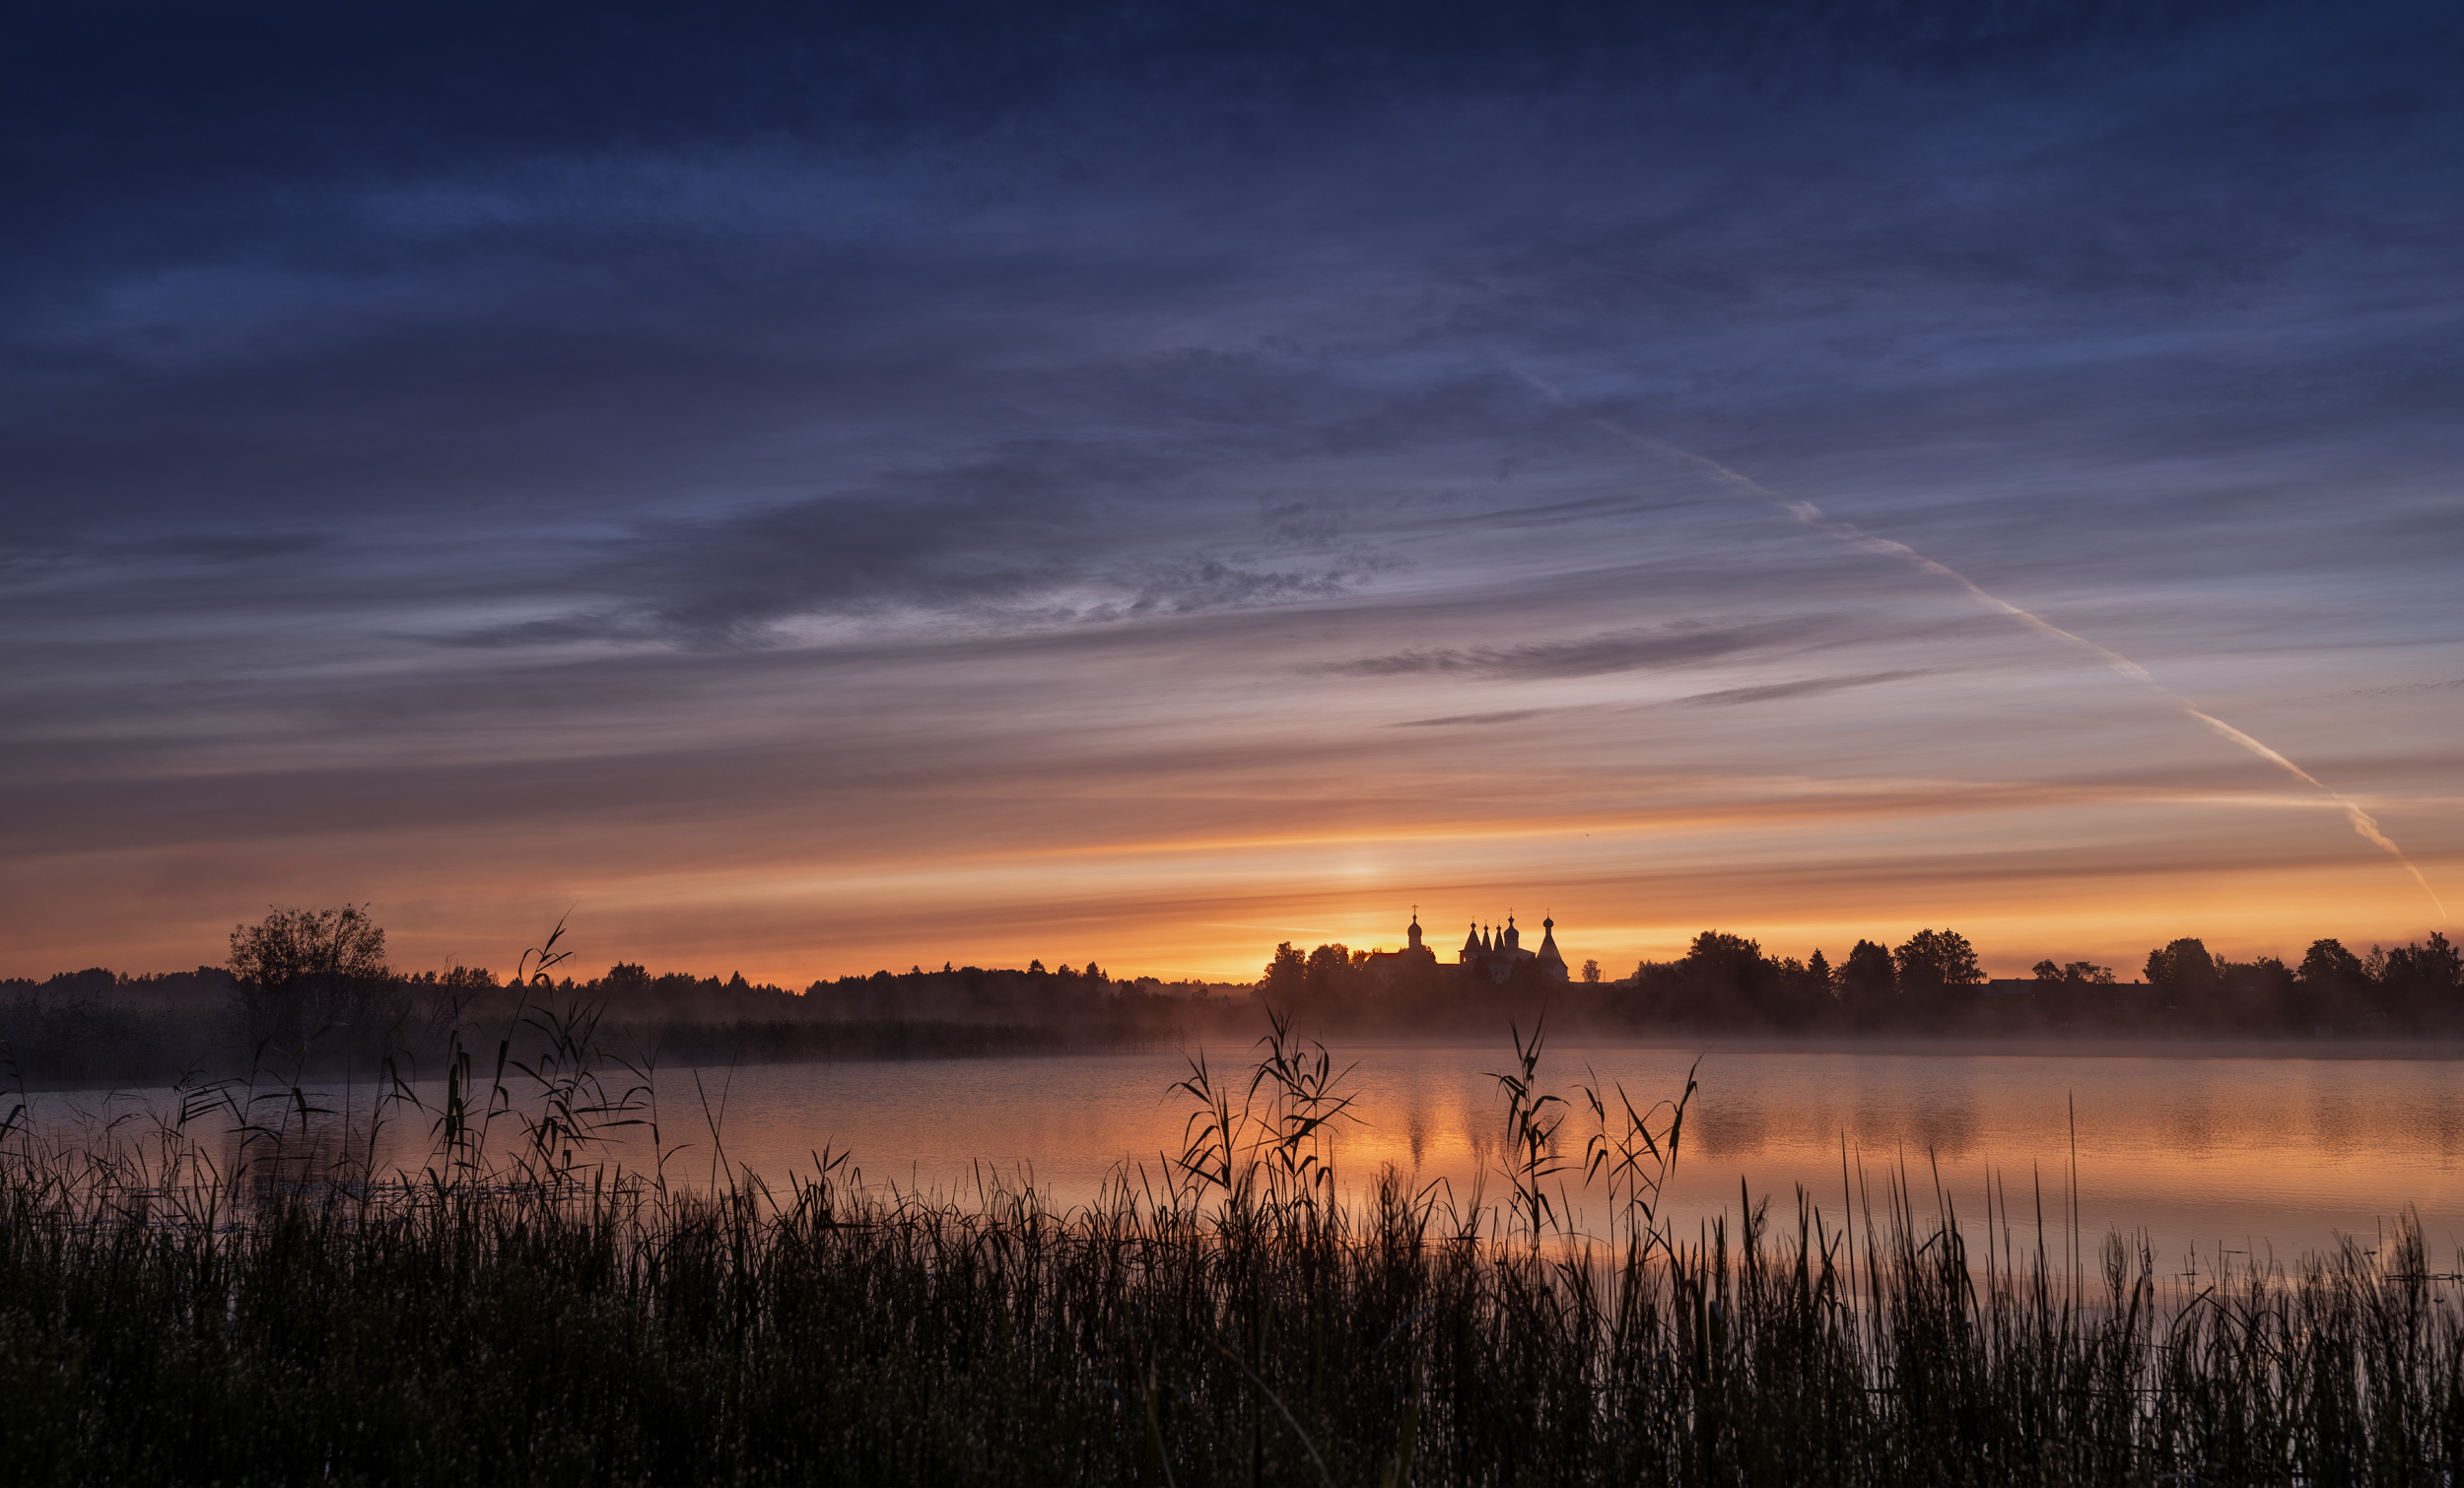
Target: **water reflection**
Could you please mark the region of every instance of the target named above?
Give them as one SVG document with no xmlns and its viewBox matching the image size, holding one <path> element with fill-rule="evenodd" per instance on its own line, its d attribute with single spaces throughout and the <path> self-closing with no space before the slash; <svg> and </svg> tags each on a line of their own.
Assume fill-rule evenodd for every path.
<svg viewBox="0 0 2464 1488">
<path fill-rule="evenodd" d="M 1691 1131 L 1698 1153 L 1709 1159 L 1755 1155 L 1762 1151 L 1769 1131 L 1768 1110 L 1765 1106 L 1707 1101 L 1695 1114 Z"/>
<path fill-rule="evenodd" d="M 2457 1154 L 2464 1141 L 2464 1082 L 2449 1062 L 1729 1052 L 1705 1056 L 1672 1201 L 1680 1218 L 1734 1210 L 1741 1186 L 1786 1200 L 1800 1186 L 1834 1213 L 1863 1174 L 1877 1193 L 1884 1174 L 1903 1171 L 1929 1204 L 1937 1181 L 1964 1214 L 1982 1213 L 1985 1185 L 1997 1176 L 2014 1196 L 2042 1191 L 2051 1223 L 2067 1226 L 2075 1152 L 2079 1226 L 2091 1242 L 2109 1228 L 2144 1232 L 2160 1252 L 2266 1246 L 2283 1256 L 2331 1244 L 2337 1232 L 2370 1235 L 2408 1204 L 2418 1206 L 2433 1250 L 2451 1255 L 2464 1223 Z M 972 1187 L 976 1163 L 1032 1180 L 1061 1203 L 1083 1201 L 1122 1164 L 1158 1176 L 1183 1141 L 1188 1104 L 1167 1094 L 1187 1068 L 1177 1054 L 776 1066 L 663 1073 L 656 1092 L 663 1152 L 653 1156 L 646 1128 L 618 1134 L 607 1155 L 635 1168 L 663 1163 L 672 1181 L 750 1171 L 775 1184 L 812 1167 L 823 1148 L 852 1152 L 867 1179 L 955 1193 Z M 1349 1050 L 1361 1123 L 1340 1135 L 1339 1160 L 1355 1182 L 1388 1163 L 1464 1194 L 1495 1194 L 1503 1108 L 1490 1072 L 1507 1066 L 1496 1050 L 1390 1048 Z M 1691 1055 L 1675 1049 L 1550 1049 L 1540 1074 L 1577 1113 L 1558 1136 L 1570 1198 L 1581 1213 L 1579 1170 L 1589 1114 L 1577 1087 L 1589 1081 L 1611 1103 L 1620 1085 L 1639 1108 L 1681 1091 Z M 328 1094 L 332 1134 L 383 1167 L 419 1167 L 431 1141 L 427 1115 L 399 1110 L 372 1135 L 365 1092 Z M 36 1096 L 35 1116 L 51 1126 L 152 1119 L 170 1098 L 161 1091 L 136 1097 Z"/>
</svg>

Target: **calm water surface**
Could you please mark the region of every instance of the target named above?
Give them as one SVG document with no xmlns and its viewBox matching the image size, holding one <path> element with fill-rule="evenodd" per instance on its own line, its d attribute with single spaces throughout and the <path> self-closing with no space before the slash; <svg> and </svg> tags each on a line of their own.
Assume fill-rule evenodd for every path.
<svg viewBox="0 0 2464 1488">
<path fill-rule="evenodd" d="M 2464 1068 L 2451 1061 L 1720 1051 L 1704 1057 L 1673 1198 L 1686 1221 L 1737 1210 L 1741 1189 L 1790 1207 L 1800 1186 L 1830 1214 L 1860 1175 L 1877 1195 L 1887 1175 L 1905 1170 L 1931 1215 L 1938 1183 L 1968 1228 L 1980 1228 L 1986 1184 L 1997 1180 L 2023 1221 L 2040 1184 L 2049 1221 L 2059 1227 L 2075 1149 L 2081 1227 L 2091 1243 L 2109 1229 L 2145 1233 L 2159 1255 L 2266 1249 L 2287 1259 L 2350 1233 L 2369 1237 L 2412 1204 L 2442 1262 L 2464 1242 Z M 775 1182 L 810 1168 L 822 1147 L 851 1152 L 866 1179 L 954 1194 L 972 1190 L 979 1165 L 1035 1182 L 1062 1203 L 1083 1201 L 1123 1163 L 1158 1168 L 1160 1153 L 1180 1151 L 1191 1102 L 1169 1088 L 1189 1071 L 1178 1053 L 779 1066 L 665 1073 L 659 1087 L 670 1175 L 708 1176 L 715 1152 Z M 1503 1109 L 1491 1072 L 1506 1066 L 1497 1050 L 1374 1046 L 1347 1051 L 1360 1120 L 1338 1139 L 1341 1170 L 1357 1182 L 1390 1163 L 1469 1197 L 1490 1165 Z M 1586 1078 L 1623 1086 L 1639 1106 L 1679 1092 L 1691 1054 L 1659 1048 L 1549 1048 L 1540 1077 L 1569 1098 Z M 103 1109 L 98 1095 L 42 1097 L 37 1112 L 52 1117 Z M 1578 1110 L 1563 1145 L 1579 1162 L 1585 1115 Z M 723 1142 L 715 1144 L 703 1114 L 705 1096 Z"/>
</svg>

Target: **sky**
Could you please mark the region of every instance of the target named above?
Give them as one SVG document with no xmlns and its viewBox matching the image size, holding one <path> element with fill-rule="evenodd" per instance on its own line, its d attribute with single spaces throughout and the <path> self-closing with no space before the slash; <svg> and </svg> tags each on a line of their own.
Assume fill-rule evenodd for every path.
<svg viewBox="0 0 2464 1488">
<path fill-rule="evenodd" d="M 232 926 L 276 906 L 368 903 L 402 968 L 512 964 L 563 915 L 584 968 L 619 960 L 785 982 L 948 962 L 1248 980 L 1279 941 L 1395 946 L 1413 911 L 1441 948 L 1511 913 L 1617 976 L 1714 926 L 1791 956 L 1953 926 L 2004 976 L 2048 957 L 2119 966 L 2181 934 L 2236 957 L 2421 938 L 2464 905 L 2464 18 L 2446 5 L 2051 5 L 380 6 L 35 3 L 17 11 L 0 72 L 0 976 L 219 964 Z"/>
</svg>

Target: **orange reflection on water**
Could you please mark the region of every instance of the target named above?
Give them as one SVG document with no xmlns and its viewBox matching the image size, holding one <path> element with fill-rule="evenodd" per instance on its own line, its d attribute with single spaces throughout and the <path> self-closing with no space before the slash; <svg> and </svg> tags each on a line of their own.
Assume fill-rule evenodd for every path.
<svg viewBox="0 0 2464 1488">
<path fill-rule="evenodd" d="M 1980 1244 L 1989 1183 L 2027 1249 L 2040 1203 L 2049 1249 L 2060 1251 L 2072 1226 L 2091 1249 L 2110 1229 L 2143 1235 L 2162 1263 L 2224 1248 L 2292 1259 L 2348 1234 L 2369 1237 L 2412 1205 L 2441 1264 L 2464 1239 L 2464 1067 L 2447 1060 L 2160 1058 L 1718 1050 L 1703 1057 L 1667 1212 L 1681 1232 L 1737 1211 L 1743 1191 L 1790 1210 L 1801 1187 L 1828 1217 L 1861 1211 L 1904 1180 L 1921 1217 L 1949 1208 Z M 665 1131 L 688 1144 L 670 1158 L 670 1177 L 706 1176 L 719 1154 L 705 1132 L 701 1101 L 723 1102 L 723 1159 L 780 1183 L 825 1148 L 853 1152 L 866 1179 L 963 1195 L 985 1170 L 1041 1185 L 1060 1203 L 1083 1202 L 1123 1170 L 1158 1177 L 1184 1141 L 1191 1102 L 1169 1089 L 1188 1069 L 1178 1054 L 1136 1054 L 666 1071 L 660 1083 Z M 1495 1174 L 1503 1109 L 1492 1072 L 1507 1068 L 1507 1049 L 1382 1047 L 1343 1050 L 1359 1117 L 1335 1141 L 1337 1168 L 1355 1185 L 1389 1164 L 1464 1204 L 1496 1202 L 1505 1189 Z M 1549 1090 L 1572 1099 L 1556 1150 L 1569 1166 L 1557 1181 L 1577 1223 L 1597 1235 L 1608 1221 L 1604 1197 L 1579 1182 L 1588 1118 L 1578 1087 L 1623 1088 L 1639 1108 L 1677 1094 L 1694 1053 L 1681 1049 L 1566 1047 L 1547 1049 L 1539 1072 Z M 424 1122 L 394 1120 L 394 1161 L 414 1161 Z M 36 1097 L 38 1116 L 57 1120 L 78 1098 Z M 1218 1078 L 1239 1068 L 1244 1049 L 1212 1051 Z M 650 1154 L 619 1144 L 610 1154 L 638 1166 Z"/>
</svg>

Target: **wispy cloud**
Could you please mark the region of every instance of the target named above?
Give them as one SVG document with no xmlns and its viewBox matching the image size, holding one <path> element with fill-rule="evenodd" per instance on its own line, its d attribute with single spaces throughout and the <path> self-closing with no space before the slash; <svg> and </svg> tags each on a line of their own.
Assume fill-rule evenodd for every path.
<svg viewBox="0 0 2464 1488">
<path fill-rule="evenodd" d="M 2427 681 L 2352 690 L 2345 696 L 2382 696 L 2429 692 L 2464 690 L 2464 677 L 2440 681 Z"/>
<path fill-rule="evenodd" d="M 1831 693 L 1926 675 L 1930 669 L 1907 669 L 1839 677 L 1808 679 L 1783 683 L 1722 690 L 1693 695 L 1676 700 L 1678 705 L 1724 707 L 1745 705 Z"/>
<path fill-rule="evenodd" d="M 1483 725 L 1513 722 L 1540 715 L 1545 710 L 1516 710 L 1406 720 L 1390 725 L 1394 727 L 1430 727 L 1460 725 Z"/>
<path fill-rule="evenodd" d="M 1322 675 L 1364 677 L 1452 674 L 1490 678 L 1565 678 L 1639 670 L 1675 668 L 1786 645 L 1819 634 L 1835 622 L 1829 617 L 1801 616 L 1728 626 L 1685 621 L 1664 627 L 1601 633 L 1590 637 L 1494 647 L 1413 649 L 1353 659 L 1310 664 L 1303 670 Z"/>
</svg>

